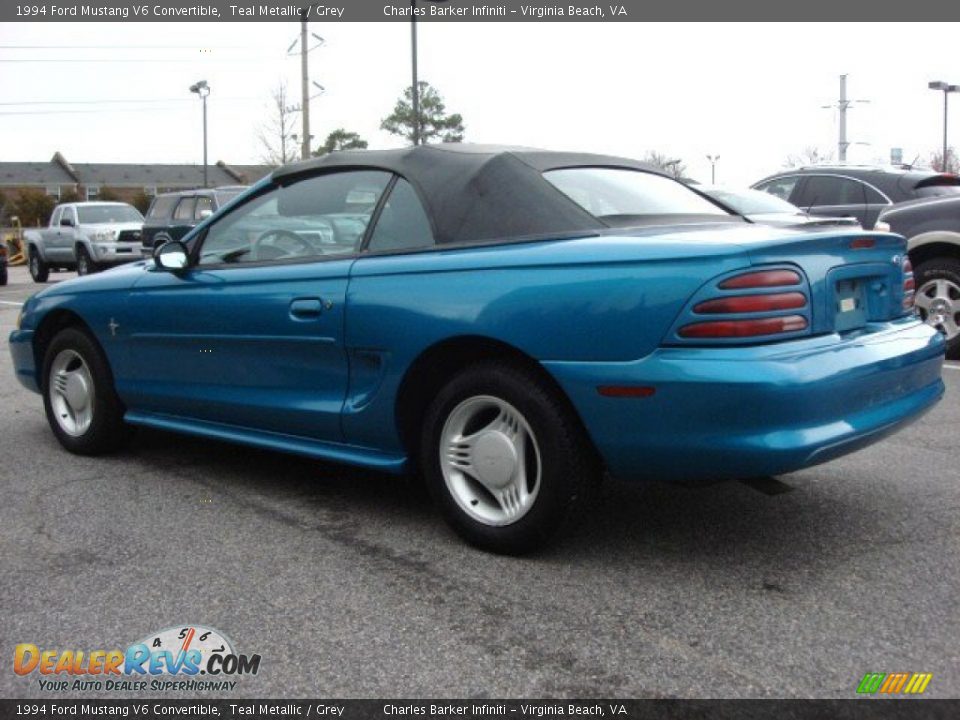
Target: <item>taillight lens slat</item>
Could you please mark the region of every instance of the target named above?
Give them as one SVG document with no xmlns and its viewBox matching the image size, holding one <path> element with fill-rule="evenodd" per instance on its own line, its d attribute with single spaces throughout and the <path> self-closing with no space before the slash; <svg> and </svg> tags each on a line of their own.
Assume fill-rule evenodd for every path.
<svg viewBox="0 0 960 720">
<path fill-rule="evenodd" d="M 789 293 L 782 293 L 732 296 L 713 299 L 699 303 L 694 308 L 694 312 L 700 314 L 710 314 L 723 313 L 727 314 L 768 312 L 804 308 L 807 303 L 806 297 L 800 292 L 793 292 Z"/>
<path fill-rule="evenodd" d="M 808 324 L 805 317 L 798 315 L 752 319 L 711 321 L 687 325 L 680 329 L 679 333 L 682 338 L 742 338 L 796 332 L 806 329 Z"/>
<path fill-rule="evenodd" d="M 722 289 L 736 289 L 763 288 L 800 285 L 803 279 L 796 271 L 781 269 L 752 272 L 736 276 L 723 281 L 718 285 Z"/>
</svg>

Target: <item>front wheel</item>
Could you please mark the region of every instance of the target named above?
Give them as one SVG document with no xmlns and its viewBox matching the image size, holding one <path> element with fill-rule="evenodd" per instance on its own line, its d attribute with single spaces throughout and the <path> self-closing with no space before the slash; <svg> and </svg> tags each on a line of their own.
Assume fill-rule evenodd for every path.
<svg viewBox="0 0 960 720">
<path fill-rule="evenodd" d="M 40 257 L 39 253 L 35 248 L 31 248 L 29 252 L 29 271 L 33 280 L 38 283 L 45 283 L 48 278 L 50 269 L 46 262 Z"/>
<path fill-rule="evenodd" d="M 919 264 L 915 271 L 916 292 L 915 297 L 915 304 L 925 322 L 940 331 L 945 336 L 947 347 L 947 357 L 951 359 L 960 359 L 960 260 L 948 257 L 929 260 Z"/>
<path fill-rule="evenodd" d="M 557 392 L 535 373 L 519 366 L 498 362 L 484 362 L 462 370 L 438 394 L 428 410 L 422 438 L 420 460 L 430 490 L 451 527 L 471 544 L 493 552 L 516 554 L 532 551 L 581 518 L 600 481 L 599 465 L 576 416 Z"/>
<path fill-rule="evenodd" d="M 132 431 L 123 421 L 124 409 L 114 390 L 111 373 L 103 352 L 90 336 L 76 328 L 65 328 L 54 337 L 45 353 L 43 367 L 43 395 L 46 414 L 52 430 L 63 447 L 71 452 L 84 455 L 96 455 L 115 450 L 124 444 Z"/>
<path fill-rule="evenodd" d="M 76 251 L 77 263 L 77 273 L 79 276 L 83 276 L 91 274 L 97 271 L 98 268 L 91 258 L 85 247 L 79 246 Z"/>
</svg>

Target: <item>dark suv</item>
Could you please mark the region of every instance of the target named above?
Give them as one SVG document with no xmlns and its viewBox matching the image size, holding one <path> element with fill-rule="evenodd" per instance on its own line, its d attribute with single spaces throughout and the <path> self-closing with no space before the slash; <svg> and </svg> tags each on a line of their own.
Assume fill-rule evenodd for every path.
<svg viewBox="0 0 960 720">
<path fill-rule="evenodd" d="M 873 229 L 880 213 L 891 205 L 915 199 L 960 193 L 960 176 L 906 167 L 860 166 L 833 166 L 813 166 L 787 170 L 768 177 L 754 184 L 753 188 L 771 193 L 814 215 L 856 217 L 864 229 Z"/>
<path fill-rule="evenodd" d="M 157 195 L 149 207 L 143 227 L 142 243 L 144 255 L 151 256 L 156 248 L 170 240 L 178 240 L 197 224 L 211 215 L 228 202 L 245 190 L 248 186 L 226 186 L 210 189 L 200 189 L 167 193 Z"/>
</svg>

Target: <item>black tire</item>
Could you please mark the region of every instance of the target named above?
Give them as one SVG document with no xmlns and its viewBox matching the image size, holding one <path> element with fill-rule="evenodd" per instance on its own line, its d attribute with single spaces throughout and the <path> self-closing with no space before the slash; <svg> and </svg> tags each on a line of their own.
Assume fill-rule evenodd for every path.
<svg viewBox="0 0 960 720">
<path fill-rule="evenodd" d="M 98 271 L 98 266 L 92 259 L 84 246 L 78 246 L 76 250 L 77 263 L 76 268 L 77 275 L 82 276 L 92 274 Z"/>
<path fill-rule="evenodd" d="M 521 366 L 504 362 L 484 361 L 464 369 L 443 387 L 428 408 L 423 426 L 419 461 L 428 488 L 448 524 L 465 540 L 481 549 L 504 554 L 521 554 L 534 550 L 573 526 L 584 514 L 595 497 L 601 480 L 600 466 L 595 453 L 575 413 L 558 393 L 535 373 Z M 441 466 L 440 449 L 445 424 L 457 408 L 482 396 L 506 402 L 520 414 L 529 427 L 539 452 L 540 465 L 539 486 L 531 505 L 519 519 L 499 526 L 483 522 L 472 516 L 458 502 L 448 484 Z"/>
<path fill-rule="evenodd" d="M 124 445 L 132 435 L 132 428 L 123 422 L 124 408 L 114 389 L 112 375 L 104 353 L 95 340 L 78 328 L 71 327 L 60 331 L 52 340 L 46 351 L 43 362 L 42 389 L 46 414 L 50 426 L 61 445 L 70 452 L 82 455 L 97 455 L 115 451 Z M 66 431 L 57 418 L 54 406 L 55 382 L 51 382 L 51 370 L 58 357 L 66 351 L 74 352 L 85 365 L 92 380 L 92 417 L 87 428 L 82 433 L 72 434 Z"/>
<path fill-rule="evenodd" d="M 955 328 L 960 321 L 960 260 L 950 257 L 938 257 L 920 263 L 915 269 L 915 284 L 917 292 L 917 305 L 922 317 L 927 321 L 927 314 L 921 307 L 923 301 L 920 297 L 920 292 L 926 284 L 938 280 L 944 280 L 948 282 L 949 296 L 948 300 L 951 305 Z M 933 325 L 945 333 L 947 344 L 947 359 L 960 359 L 960 333 L 955 333 L 951 338 L 943 326 Z"/>
<path fill-rule="evenodd" d="M 49 266 L 40 256 L 36 248 L 31 247 L 29 251 L 28 260 L 30 274 L 33 280 L 38 283 L 43 283 L 47 282 L 50 270 Z"/>
<path fill-rule="evenodd" d="M 2 266 L 0 269 L 0 286 L 6 286 L 8 282 L 8 271 L 6 266 Z"/>
</svg>

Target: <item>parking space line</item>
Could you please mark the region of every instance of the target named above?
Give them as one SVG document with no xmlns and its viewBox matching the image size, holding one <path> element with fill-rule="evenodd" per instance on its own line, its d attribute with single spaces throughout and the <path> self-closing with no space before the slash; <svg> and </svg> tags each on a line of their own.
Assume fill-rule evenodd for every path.
<svg viewBox="0 0 960 720">
<path fill-rule="evenodd" d="M 16 302 L 10 301 L 0 300 L 0 304 L 7 305 L 15 306 L 18 307 L 22 307 L 24 303 L 22 302 Z"/>
<path fill-rule="evenodd" d="M 960 365 L 956 364 L 946 363 L 944 363 L 943 367 L 946 368 L 956 370 L 960 370 Z"/>
</svg>

